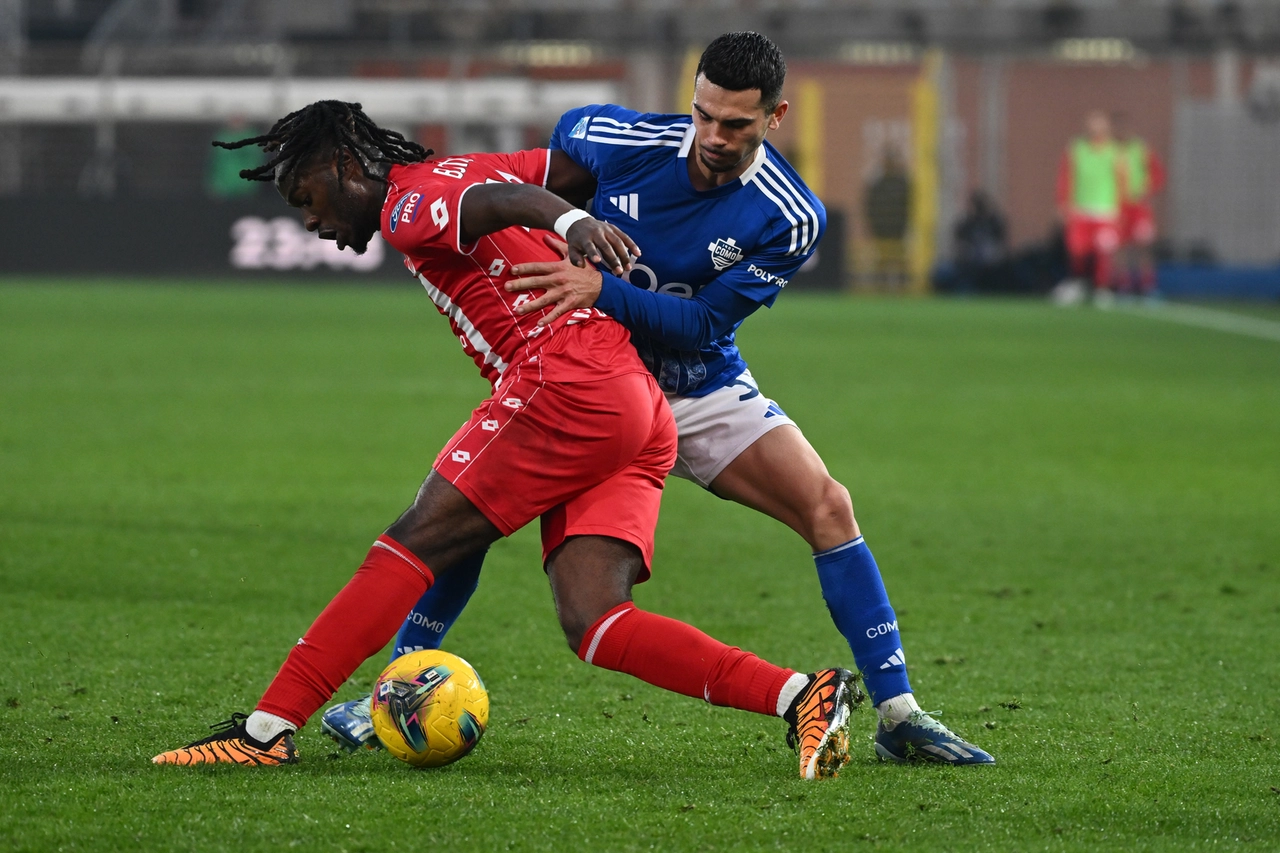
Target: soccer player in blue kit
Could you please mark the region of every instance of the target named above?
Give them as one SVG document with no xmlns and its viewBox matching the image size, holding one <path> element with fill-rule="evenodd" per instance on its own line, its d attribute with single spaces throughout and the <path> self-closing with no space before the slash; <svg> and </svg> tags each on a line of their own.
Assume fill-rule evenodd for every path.
<svg viewBox="0 0 1280 853">
<path fill-rule="evenodd" d="M 632 342 L 667 396 L 680 433 L 674 474 L 781 521 L 802 536 L 812 549 L 823 595 L 836 626 L 848 642 L 879 716 L 874 746 L 881 759 L 904 761 L 913 759 L 960 765 L 994 763 L 991 755 L 960 738 L 919 707 L 911 690 L 897 623 L 878 568 L 856 522 L 848 490 L 834 479 L 794 422 L 759 389 L 733 339 L 736 328 L 760 306 L 771 306 L 791 277 L 811 257 L 826 225 L 823 205 L 764 136 L 779 126 L 789 107 L 781 97 L 786 68 L 781 51 L 763 35 L 743 31 L 719 36 L 703 53 L 696 72 L 692 115 L 642 114 L 614 105 L 594 105 L 568 111 L 557 124 L 550 143 L 548 188 L 573 202 L 592 201 L 592 214 L 629 234 L 643 254 L 606 272 L 565 262 L 518 264 L 508 290 L 546 290 L 540 298 L 515 301 L 519 314 L 555 305 L 544 324 L 563 313 L 594 305 L 632 330 Z M 397 636 L 394 654 L 437 646 L 474 591 L 484 555 L 479 553 L 422 598 Z M 322 721 L 325 732 L 351 747 L 376 745 L 363 699 L 329 708 Z"/>
</svg>

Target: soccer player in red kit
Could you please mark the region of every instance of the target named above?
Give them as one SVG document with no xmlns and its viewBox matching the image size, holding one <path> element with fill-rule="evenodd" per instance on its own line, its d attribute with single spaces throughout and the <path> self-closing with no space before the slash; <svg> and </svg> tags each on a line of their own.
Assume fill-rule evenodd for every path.
<svg viewBox="0 0 1280 853">
<path fill-rule="evenodd" d="M 638 609 L 631 601 L 631 586 L 648 578 L 662 485 L 675 459 L 676 429 L 665 398 L 631 346 L 628 331 L 596 308 L 577 310 L 541 328 L 537 321 L 551 310 L 518 315 L 515 306 L 535 297 L 508 293 L 503 287 L 515 262 L 558 259 L 533 229 L 555 230 L 567 239 L 572 257 L 623 270 L 636 247 L 626 236 L 545 190 L 549 153 L 477 154 L 428 161 L 429 151 L 373 124 L 357 105 L 323 100 L 282 118 L 267 135 L 223 146 L 262 145 L 273 158 L 241 176 L 272 181 L 290 204 L 301 209 L 307 229 L 360 253 L 377 232 L 399 251 L 494 390 L 441 451 L 410 508 L 375 541 L 361 567 L 299 640 L 251 715 L 234 714 L 212 737 L 156 756 L 154 763 L 275 765 L 298 760 L 291 734 L 325 703 L 363 661 L 383 648 L 422 594 L 463 559 L 540 517 L 544 564 L 565 638 L 581 659 L 711 703 L 785 717 L 800 751 L 800 774 L 808 779 L 834 775 L 846 761 L 849 714 L 861 698 L 853 672 L 833 668 L 805 676 L 719 642 L 688 625 Z"/>
<path fill-rule="evenodd" d="M 1124 184 L 1124 165 L 1112 135 L 1110 120 L 1106 113 L 1095 109 L 1086 116 L 1086 135 L 1073 140 L 1066 149 L 1060 163 L 1057 185 L 1057 201 L 1065 229 L 1065 240 L 1072 276 L 1082 281 L 1090 274 L 1095 296 L 1104 304 L 1112 296 L 1114 256 L 1120 245 L 1119 221 Z"/>
</svg>

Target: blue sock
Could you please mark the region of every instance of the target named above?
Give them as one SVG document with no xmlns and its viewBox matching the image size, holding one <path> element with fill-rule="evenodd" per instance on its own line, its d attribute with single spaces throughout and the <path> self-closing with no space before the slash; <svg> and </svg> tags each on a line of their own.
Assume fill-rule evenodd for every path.
<svg viewBox="0 0 1280 853">
<path fill-rule="evenodd" d="M 445 635 L 452 626 L 476 590 L 486 550 L 466 558 L 436 581 L 411 610 L 396 638 L 391 660 L 413 651 L 439 648 Z"/>
<path fill-rule="evenodd" d="M 854 540 L 814 555 L 823 596 L 837 628 L 848 641 L 874 706 L 897 695 L 911 692 L 895 614 L 891 606 L 876 563 L 863 539 L 860 535 Z"/>
</svg>

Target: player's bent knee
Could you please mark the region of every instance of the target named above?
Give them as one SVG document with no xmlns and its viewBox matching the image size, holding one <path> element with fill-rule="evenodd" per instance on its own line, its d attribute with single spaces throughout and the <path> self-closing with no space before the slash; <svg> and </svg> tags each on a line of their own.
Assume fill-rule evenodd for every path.
<svg viewBox="0 0 1280 853">
<path fill-rule="evenodd" d="M 551 578 L 557 616 L 567 643 L 572 651 L 577 654 L 584 638 L 592 627 L 612 609 L 630 600 L 629 594 L 619 589 L 602 589 L 587 583 L 575 582 L 570 578 L 553 572 Z"/>
<path fill-rule="evenodd" d="M 582 639 L 596 622 L 613 608 L 630 600 L 630 590 L 644 564 L 642 555 L 634 544 L 611 538 L 591 535 L 571 537 L 549 555 L 547 563 L 548 579 L 552 589 L 558 619 L 568 644 L 575 653 L 579 650 Z"/>
<path fill-rule="evenodd" d="M 501 535 L 500 531 L 453 485 L 433 471 L 424 482 L 413 503 L 386 531 L 389 536 L 410 550 L 439 576 L 467 557 L 486 548 Z"/>
<path fill-rule="evenodd" d="M 569 649 L 577 655 L 581 647 L 583 640 L 592 626 L 611 610 L 629 599 L 623 599 L 604 606 L 605 603 L 569 605 L 557 601 L 557 615 Z"/>
<path fill-rule="evenodd" d="M 847 488 L 833 478 L 828 478 L 824 490 L 823 507 L 829 517 L 844 520 L 852 521 L 854 516 L 852 504 L 851 495 Z"/>
<path fill-rule="evenodd" d="M 567 645 L 572 652 L 577 655 L 581 647 L 583 639 L 592 622 L 586 622 L 582 620 L 568 620 L 561 618 L 560 622 Z"/>
<path fill-rule="evenodd" d="M 582 602 L 576 600 L 570 590 L 566 590 L 556 583 L 553 576 L 552 585 L 557 618 L 567 643 L 572 651 L 576 654 L 586 633 L 593 621 L 590 617 L 593 609 Z"/>
<path fill-rule="evenodd" d="M 850 494 L 847 488 L 833 478 L 827 477 L 818 500 L 812 508 L 808 519 L 809 531 L 808 540 L 815 549 L 820 550 L 842 543 L 858 536 L 858 531 Z"/>
</svg>

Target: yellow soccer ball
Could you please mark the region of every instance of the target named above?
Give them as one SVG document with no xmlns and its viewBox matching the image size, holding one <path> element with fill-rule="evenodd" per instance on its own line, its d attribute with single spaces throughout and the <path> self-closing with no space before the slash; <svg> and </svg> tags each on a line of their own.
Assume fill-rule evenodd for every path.
<svg viewBox="0 0 1280 853">
<path fill-rule="evenodd" d="M 451 763 L 465 756 L 475 747 L 487 726 L 489 711 L 488 692 L 476 671 L 463 658 L 438 650 L 425 650 L 407 654 L 393 661 L 381 674 L 375 684 L 372 697 L 372 721 L 377 736 L 389 753 L 415 767 L 436 767 Z"/>
</svg>

